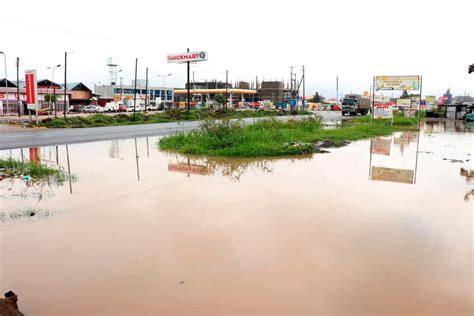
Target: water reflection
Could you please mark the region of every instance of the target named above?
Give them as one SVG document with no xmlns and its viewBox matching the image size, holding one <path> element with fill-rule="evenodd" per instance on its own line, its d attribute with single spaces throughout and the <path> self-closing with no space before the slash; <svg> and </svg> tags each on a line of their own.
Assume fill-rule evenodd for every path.
<svg viewBox="0 0 474 316">
<path fill-rule="evenodd" d="M 370 140 L 369 161 L 369 180 L 384 181 L 411 184 L 415 184 L 418 163 L 419 147 L 419 142 L 420 132 L 402 132 L 400 133 L 396 133 L 388 137 L 378 137 Z M 413 157 L 404 158 L 404 154 L 415 141 L 416 143 L 416 151 Z M 399 152 L 393 152 L 391 147 L 399 147 Z M 410 165 L 409 161 L 413 159 L 413 167 L 406 168 L 407 165 Z M 405 168 L 400 168 L 400 166 L 404 166 Z M 382 159 L 378 157 L 383 156 Z"/>
<path fill-rule="evenodd" d="M 63 186 L 66 181 L 68 181 L 70 194 L 72 194 L 72 185 L 78 178 L 71 173 L 71 168 L 68 145 L 64 145 L 65 150 L 67 165 L 66 164 L 67 172 L 63 169 L 65 168 L 59 164 L 59 147 L 55 145 L 54 149 L 50 147 L 43 148 L 35 147 L 28 148 L 29 155 L 28 160 L 30 163 L 56 169 L 61 172 L 61 174 L 39 179 L 31 178 L 27 174 L 25 178 L 21 177 L 6 177 L 0 180 L 0 198 L 5 199 L 24 199 L 31 198 L 35 199 L 38 204 L 41 201 L 51 199 L 54 195 L 54 189 Z M 19 158 L 22 162 L 25 162 L 24 151 L 21 148 Z M 19 159 L 15 157 L 10 153 L 10 158 L 15 159 Z M 56 158 L 53 161 L 53 150 Z"/>
<path fill-rule="evenodd" d="M 219 175 L 227 178 L 233 181 L 240 181 L 240 177 L 250 171 L 256 172 L 273 173 L 272 165 L 278 161 L 288 161 L 292 162 L 297 161 L 307 160 L 311 159 L 311 156 L 291 157 L 269 158 L 229 158 L 207 157 L 198 157 L 167 154 L 171 157 L 168 166 L 168 172 L 186 173 L 189 178 L 192 175 L 202 175 L 206 176 L 213 175 Z"/>
</svg>

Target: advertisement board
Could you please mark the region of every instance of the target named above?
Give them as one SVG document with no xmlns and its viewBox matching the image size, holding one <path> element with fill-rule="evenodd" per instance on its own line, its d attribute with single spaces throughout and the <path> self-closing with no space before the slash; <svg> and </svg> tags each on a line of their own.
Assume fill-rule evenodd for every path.
<svg viewBox="0 0 474 316">
<path fill-rule="evenodd" d="M 375 76 L 375 82 L 376 90 L 399 90 L 403 91 L 404 90 L 408 91 L 419 90 L 420 88 L 420 76 L 416 75 L 414 76 Z"/>
<path fill-rule="evenodd" d="M 397 99 L 397 106 L 400 107 L 410 107 L 411 105 L 411 100 L 409 99 Z"/>
<path fill-rule="evenodd" d="M 383 118 L 392 118 L 393 116 L 393 112 L 392 105 L 390 104 L 375 104 L 374 107 L 374 118 L 378 118 L 376 119 Z"/>
<path fill-rule="evenodd" d="M 429 111 L 433 110 L 435 107 L 437 103 L 436 98 L 435 96 L 427 96 L 425 97 L 426 103 L 426 110 Z"/>
<path fill-rule="evenodd" d="M 170 63 L 177 63 L 194 62 L 205 61 L 209 58 L 207 52 L 203 51 L 198 51 L 200 52 L 191 52 L 172 54 L 168 54 L 167 57 L 167 62 Z"/>
<path fill-rule="evenodd" d="M 379 167 L 373 166 L 372 169 L 372 177 L 371 175 L 372 180 L 385 181 L 403 183 L 414 184 L 414 170 L 401 169 L 393 168 Z"/>
<path fill-rule="evenodd" d="M 38 102 L 37 91 L 36 70 L 26 70 L 25 72 L 26 94 L 26 99 L 27 106 L 29 110 L 37 110 L 37 104 Z"/>
<path fill-rule="evenodd" d="M 421 100 L 420 96 L 412 96 L 411 98 L 411 102 L 410 109 L 413 110 L 419 110 L 420 108 Z"/>
</svg>

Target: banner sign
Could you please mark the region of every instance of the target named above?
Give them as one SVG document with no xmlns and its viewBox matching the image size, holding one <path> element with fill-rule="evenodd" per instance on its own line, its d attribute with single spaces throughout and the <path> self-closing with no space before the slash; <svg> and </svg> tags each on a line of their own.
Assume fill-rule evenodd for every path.
<svg viewBox="0 0 474 316">
<path fill-rule="evenodd" d="M 33 110 L 37 110 L 38 97 L 37 92 L 36 70 L 25 70 L 26 96 L 28 109 Z"/>
<path fill-rule="evenodd" d="M 413 110 L 419 110 L 420 108 L 421 100 L 420 96 L 412 96 L 411 98 L 411 102 L 410 109 Z"/>
<path fill-rule="evenodd" d="M 404 90 L 408 91 L 419 90 L 420 86 L 420 76 L 416 75 L 417 76 L 376 76 L 376 90 L 399 90 L 403 91 Z"/>
<path fill-rule="evenodd" d="M 392 105 L 389 103 L 385 104 L 375 104 L 374 107 L 374 118 L 392 118 L 393 116 L 393 112 Z"/>
<path fill-rule="evenodd" d="M 409 99 L 397 99 L 397 106 L 400 107 L 410 107 L 411 105 L 411 100 Z"/>
<path fill-rule="evenodd" d="M 430 111 L 434 109 L 435 105 L 437 104 L 436 97 L 434 96 L 426 96 L 425 99 L 426 106 L 426 110 Z"/>
<path fill-rule="evenodd" d="M 377 138 L 371 140 L 371 152 L 374 154 L 384 155 L 389 156 L 390 154 L 391 143 L 391 139 Z"/>
<path fill-rule="evenodd" d="M 414 180 L 414 170 L 399 169 L 393 168 L 380 167 L 372 166 L 372 180 L 384 181 L 404 183 L 413 184 Z"/>
<path fill-rule="evenodd" d="M 205 61 L 208 59 L 208 55 L 206 51 L 201 51 L 199 52 L 190 52 L 174 54 L 168 54 L 167 57 L 167 62 L 170 63 L 179 63 L 192 62 Z"/>
</svg>

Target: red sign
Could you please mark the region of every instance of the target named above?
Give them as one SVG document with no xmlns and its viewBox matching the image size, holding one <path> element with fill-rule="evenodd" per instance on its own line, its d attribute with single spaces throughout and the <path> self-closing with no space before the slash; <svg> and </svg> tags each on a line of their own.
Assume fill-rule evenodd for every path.
<svg viewBox="0 0 474 316">
<path fill-rule="evenodd" d="M 37 100 L 37 96 L 36 75 L 36 71 L 34 70 L 27 70 L 25 72 L 26 90 L 27 104 L 36 104 Z"/>
</svg>

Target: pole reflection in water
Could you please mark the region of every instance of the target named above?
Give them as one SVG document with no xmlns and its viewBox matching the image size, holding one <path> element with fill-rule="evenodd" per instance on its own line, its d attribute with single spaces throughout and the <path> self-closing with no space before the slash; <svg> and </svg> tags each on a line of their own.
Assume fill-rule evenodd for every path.
<svg viewBox="0 0 474 316">
<path fill-rule="evenodd" d="M 55 146 L 56 156 L 56 164 L 59 168 L 59 155 L 58 146 Z"/>
<path fill-rule="evenodd" d="M 146 141 L 147 151 L 147 157 L 149 158 L 150 157 L 149 152 L 149 141 L 148 137 L 146 137 Z"/>
<path fill-rule="evenodd" d="M 68 178 L 69 182 L 70 194 L 72 194 L 73 193 L 72 188 L 71 174 L 70 163 L 68 147 L 68 145 L 65 146 L 66 148 L 67 163 L 68 169 Z"/>
<path fill-rule="evenodd" d="M 21 148 L 20 150 L 21 156 L 21 160 L 23 164 L 24 161 L 24 155 L 23 148 Z"/>
<path fill-rule="evenodd" d="M 136 138 L 134 139 L 135 143 L 135 149 L 136 159 L 136 163 L 137 175 L 138 181 L 140 181 L 140 177 L 139 164 L 139 158 L 137 146 L 137 140 Z"/>
</svg>

